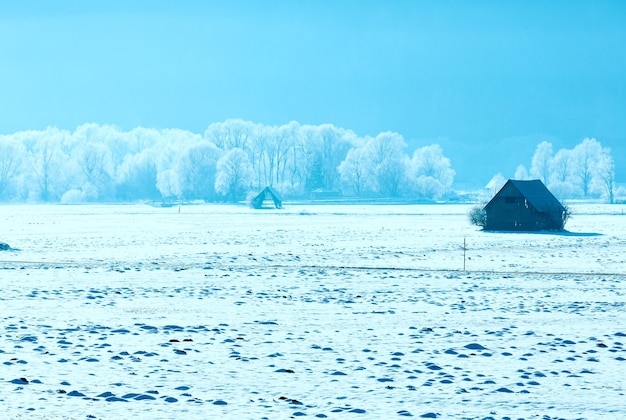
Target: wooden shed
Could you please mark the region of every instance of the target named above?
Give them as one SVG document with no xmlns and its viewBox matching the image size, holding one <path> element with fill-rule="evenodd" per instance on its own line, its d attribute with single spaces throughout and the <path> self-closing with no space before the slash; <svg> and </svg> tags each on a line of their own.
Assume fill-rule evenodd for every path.
<svg viewBox="0 0 626 420">
<path fill-rule="evenodd" d="M 566 217 L 566 209 L 547 188 L 540 180 L 508 180 L 505 184 L 486 205 L 484 209 L 486 218 L 485 230 L 524 231 L 555 230 L 562 230 Z"/>
<path fill-rule="evenodd" d="M 256 196 L 251 200 L 251 204 L 253 208 L 258 209 L 264 208 L 264 203 L 272 203 L 278 209 L 282 209 L 282 199 L 278 193 L 271 187 L 267 186 Z"/>
</svg>

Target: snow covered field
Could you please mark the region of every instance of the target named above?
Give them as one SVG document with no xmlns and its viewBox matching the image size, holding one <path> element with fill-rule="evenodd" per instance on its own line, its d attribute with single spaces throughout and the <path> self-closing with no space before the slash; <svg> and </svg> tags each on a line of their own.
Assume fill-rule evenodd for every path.
<svg viewBox="0 0 626 420">
<path fill-rule="evenodd" d="M 428 418 L 624 418 L 626 414 L 626 224 L 625 205 L 570 205 L 573 215 L 564 234 L 486 233 L 469 224 L 466 205 L 290 206 L 283 210 L 255 211 L 242 206 L 212 205 L 157 208 L 146 206 L 52 206 L 0 205 L 1 240 L 20 250 L 0 252 L 0 407 L 7 418 L 251 418 L 392 418 L 408 416 Z"/>
</svg>

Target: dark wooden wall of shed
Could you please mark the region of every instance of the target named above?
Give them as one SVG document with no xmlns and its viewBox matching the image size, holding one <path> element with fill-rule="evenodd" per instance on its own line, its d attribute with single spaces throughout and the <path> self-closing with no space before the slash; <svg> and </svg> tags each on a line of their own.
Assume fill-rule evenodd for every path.
<svg viewBox="0 0 626 420">
<path fill-rule="evenodd" d="M 515 203 L 505 203 L 503 198 L 500 204 L 500 200 L 488 209 L 486 211 L 486 218 L 487 222 L 485 228 L 487 230 L 522 231 L 532 231 L 558 229 L 563 227 L 557 226 L 563 215 L 559 212 L 554 212 L 546 213 L 537 211 L 534 207 L 528 204 L 525 199 L 516 197 Z"/>
<path fill-rule="evenodd" d="M 525 197 L 519 190 L 510 183 L 507 183 L 488 204 L 485 208 L 486 216 L 486 224 L 484 228 L 488 230 L 521 231 L 531 231 L 555 229 L 562 229 L 562 213 L 560 208 L 553 211 L 543 212 L 538 211 Z"/>
<path fill-rule="evenodd" d="M 487 225 L 486 230 L 534 230 L 541 229 L 539 221 L 542 215 L 535 208 L 528 204 L 527 200 L 521 196 L 514 196 L 510 195 L 506 196 L 497 197 L 490 207 L 486 210 Z"/>
</svg>

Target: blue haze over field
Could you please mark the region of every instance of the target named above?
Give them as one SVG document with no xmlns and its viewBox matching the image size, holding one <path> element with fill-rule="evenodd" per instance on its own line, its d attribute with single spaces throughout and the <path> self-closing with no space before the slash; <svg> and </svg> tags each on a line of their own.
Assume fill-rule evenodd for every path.
<svg viewBox="0 0 626 420">
<path fill-rule="evenodd" d="M 270 125 L 296 120 L 304 124 L 332 123 L 366 136 L 389 130 L 402 134 L 411 148 L 439 142 L 457 172 L 456 183 L 484 184 L 497 171 L 512 177 L 518 163 L 528 166 L 536 145 L 544 139 L 553 143 L 555 149 L 573 147 L 586 137 L 593 137 L 613 150 L 617 182 L 626 182 L 626 1 L 497 2 L 345 1 L 131 1 L 86 2 L 82 1 L 7 1 L 0 3 L 0 134 L 54 126 L 70 130 L 86 122 L 116 125 L 126 130 L 135 127 L 180 128 L 202 133 L 210 123 L 234 117 Z"/>
</svg>

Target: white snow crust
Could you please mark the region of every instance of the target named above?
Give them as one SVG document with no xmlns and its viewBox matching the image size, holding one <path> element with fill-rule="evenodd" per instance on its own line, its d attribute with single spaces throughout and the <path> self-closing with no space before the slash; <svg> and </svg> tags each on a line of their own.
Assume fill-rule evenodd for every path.
<svg viewBox="0 0 626 420">
<path fill-rule="evenodd" d="M 482 231 L 468 222 L 468 205 L 293 205 L 281 210 L 256 210 L 234 205 L 205 205 L 159 208 L 142 205 L 0 205 L 0 239 L 18 250 L 0 252 L 0 399 L 4 418 L 54 419 L 187 418 L 400 418 L 621 418 L 626 412 L 626 313 L 626 219 L 623 206 L 574 204 L 566 232 L 515 233 Z"/>
</svg>

